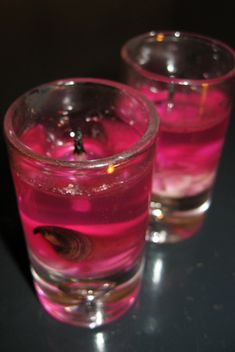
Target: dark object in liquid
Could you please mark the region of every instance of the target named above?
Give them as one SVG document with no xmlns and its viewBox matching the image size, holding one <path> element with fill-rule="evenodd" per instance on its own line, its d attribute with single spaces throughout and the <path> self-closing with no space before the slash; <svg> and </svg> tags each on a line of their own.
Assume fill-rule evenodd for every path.
<svg viewBox="0 0 235 352">
<path fill-rule="evenodd" d="M 62 257 L 67 260 L 75 261 L 79 261 L 85 258 L 90 254 L 91 250 L 91 241 L 85 236 L 80 233 L 70 229 L 52 226 L 41 226 L 34 229 L 34 234 L 41 234 L 44 239 L 48 241 L 55 251 L 58 254 Z"/>
<path fill-rule="evenodd" d="M 83 135 L 81 131 L 79 130 L 77 130 L 74 138 L 75 140 L 75 146 L 74 153 L 79 154 L 81 154 L 85 152 L 83 145 L 83 140 L 82 142 Z"/>
</svg>

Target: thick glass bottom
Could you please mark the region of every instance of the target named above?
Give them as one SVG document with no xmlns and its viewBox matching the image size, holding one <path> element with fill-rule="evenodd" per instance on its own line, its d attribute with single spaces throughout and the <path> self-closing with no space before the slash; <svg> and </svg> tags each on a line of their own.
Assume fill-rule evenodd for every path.
<svg viewBox="0 0 235 352">
<path fill-rule="evenodd" d="M 138 294 L 144 265 L 142 260 L 137 263 L 135 267 L 124 273 L 119 273 L 105 277 L 81 279 L 59 275 L 55 272 L 46 270 L 38 263 L 31 268 L 38 297 L 42 305 L 49 314 L 58 320 L 76 326 L 94 328 L 108 323 L 122 316 L 131 306 L 135 301 Z"/>
<path fill-rule="evenodd" d="M 192 197 L 187 197 L 178 199 L 174 198 L 170 198 L 158 197 L 157 195 L 153 195 L 150 207 L 150 215 L 149 226 L 146 233 L 146 240 L 155 243 L 167 243 L 176 242 L 190 238 L 198 232 L 204 221 L 206 213 L 210 205 L 211 193 L 209 190 Z"/>
</svg>

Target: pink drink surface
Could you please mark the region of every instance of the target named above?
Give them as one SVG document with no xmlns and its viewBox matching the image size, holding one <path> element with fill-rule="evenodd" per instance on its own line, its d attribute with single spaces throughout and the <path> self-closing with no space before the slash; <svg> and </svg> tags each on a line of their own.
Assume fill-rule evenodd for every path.
<svg viewBox="0 0 235 352">
<path fill-rule="evenodd" d="M 72 170 L 64 177 L 51 177 L 45 169 L 40 175 L 37 169 L 30 165 L 24 164 L 21 171 L 17 169 L 13 171 L 18 199 L 19 209 L 32 262 L 64 276 L 85 277 L 100 277 L 131 268 L 137 261 L 143 250 L 144 238 L 148 217 L 148 206 L 149 190 L 151 186 L 151 167 L 150 162 L 140 173 L 138 163 L 133 162 L 128 169 L 126 166 L 119 170 L 111 167 L 104 173 L 95 177 L 88 173 L 76 177 Z M 95 138 L 90 138 L 84 135 L 84 145 L 85 153 L 77 156 L 74 152 L 74 141 L 71 137 L 61 138 L 56 143 L 52 143 L 53 137 L 46 135 L 42 125 L 36 125 L 27 130 L 20 138 L 29 148 L 40 154 L 63 160 L 72 160 L 97 159 L 118 153 L 125 150 L 139 140 L 140 135 L 135 129 L 120 121 L 103 121 L 99 127 L 102 131 L 102 136 Z"/>
<path fill-rule="evenodd" d="M 223 94 L 216 90 L 200 95 L 195 93 L 185 94 L 176 92 L 173 96 L 171 101 L 167 101 L 169 93 L 165 91 L 158 92 L 152 88 L 144 85 L 141 90 L 155 105 L 160 117 L 160 129 L 158 145 L 155 163 L 155 172 L 153 184 L 153 194 L 163 197 L 176 198 L 181 198 L 192 197 L 210 189 L 214 181 L 227 126 L 230 109 Z"/>
</svg>

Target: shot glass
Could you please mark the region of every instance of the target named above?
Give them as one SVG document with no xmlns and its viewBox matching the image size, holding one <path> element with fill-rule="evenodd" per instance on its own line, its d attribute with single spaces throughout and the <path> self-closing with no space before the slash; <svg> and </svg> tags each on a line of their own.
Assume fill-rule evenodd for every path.
<svg viewBox="0 0 235 352">
<path fill-rule="evenodd" d="M 150 199 L 153 163 L 155 152 L 155 144 L 158 125 L 155 109 L 140 93 L 127 86 L 109 81 L 85 78 L 55 81 L 35 88 L 18 98 L 7 111 L 4 122 L 4 128 L 8 149 L 13 178 L 35 286 L 39 300 L 47 312 L 60 321 L 75 325 L 93 328 L 107 323 L 122 315 L 134 302 L 139 289 L 143 267 L 143 257 L 144 239 L 148 221 L 148 208 Z"/>
<path fill-rule="evenodd" d="M 206 212 L 210 205 L 212 192 L 234 98 L 235 51 L 220 41 L 196 34 L 177 32 L 149 32 L 133 38 L 126 42 L 122 48 L 121 53 L 124 69 L 124 79 L 127 84 L 136 88 L 154 104 L 159 114 L 160 120 L 160 128 L 155 165 L 150 212 L 150 222 L 146 238 L 153 242 L 173 242 L 188 238 L 195 234 L 203 223 Z"/>
</svg>

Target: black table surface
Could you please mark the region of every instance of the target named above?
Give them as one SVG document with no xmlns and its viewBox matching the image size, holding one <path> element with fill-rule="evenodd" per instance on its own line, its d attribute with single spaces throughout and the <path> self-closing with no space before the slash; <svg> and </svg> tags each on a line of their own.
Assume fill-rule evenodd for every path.
<svg viewBox="0 0 235 352">
<path fill-rule="evenodd" d="M 235 352 L 235 230 L 234 226 L 235 208 L 234 118 L 235 112 L 231 119 L 213 196 L 213 202 L 202 228 L 196 236 L 189 240 L 176 244 L 167 246 L 146 244 L 146 261 L 144 278 L 138 299 L 130 311 L 118 320 L 104 327 L 94 330 L 72 327 L 58 322 L 45 313 L 39 304 L 34 293 L 22 231 L 18 215 L 2 132 L 0 136 L 0 187 L 1 191 L 0 218 L 0 351 L 7 352 L 19 351 L 30 352 L 66 352 L 70 351 L 99 352 L 121 351 L 126 352 L 186 352 Z M 191 9 L 191 2 L 182 2 L 174 0 L 162 1 L 147 0 L 143 2 L 123 0 L 116 2 L 104 0 L 90 2 L 41 0 L 10 1 L 2 0 L 0 6 L 0 28 L 1 44 L 0 67 L 1 71 L 0 100 L 0 111 L 2 116 L 11 102 L 20 94 L 36 85 L 62 77 L 89 76 L 119 79 L 120 66 L 119 51 L 124 41 L 134 35 L 153 29 L 174 29 L 198 32 L 216 37 L 235 47 L 235 37 L 231 31 L 231 26 L 233 13 L 225 2 L 217 6 L 214 1 L 212 13 L 210 1 L 197 1 L 197 6 Z M 223 25 L 219 25 L 221 17 L 227 19 Z"/>
<path fill-rule="evenodd" d="M 0 272 L 1 276 L 0 304 L 0 350 L 5 352 L 18 350 L 23 351 L 58 351 L 95 351 L 99 352 L 116 351 L 143 351 L 154 352 L 187 351 L 196 352 L 200 351 L 227 352 L 235 351 L 234 325 L 235 321 L 235 257 L 234 253 L 235 243 L 234 225 L 235 191 L 233 185 L 235 174 L 233 163 L 234 130 L 229 130 L 216 184 L 212 204 L 204 225 L 198 234 L 189 240 L 176 244 L 167 246 L 152 244 L 146 244 L 146 261 L 144 278 L 138 299 L 130 311 L 118 320 L 104 327 L 94 330 L 73 327 L 57 322 L 42 310 L 35 296 L 28 267 L 27 256 L 17 215 L 1 218 Z"/>
</svg>

